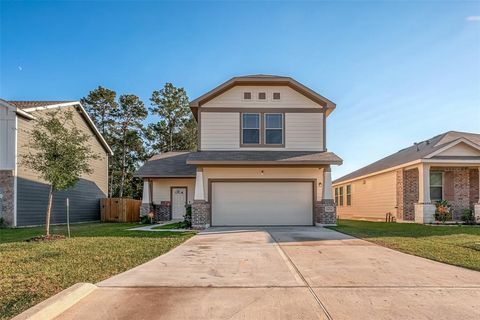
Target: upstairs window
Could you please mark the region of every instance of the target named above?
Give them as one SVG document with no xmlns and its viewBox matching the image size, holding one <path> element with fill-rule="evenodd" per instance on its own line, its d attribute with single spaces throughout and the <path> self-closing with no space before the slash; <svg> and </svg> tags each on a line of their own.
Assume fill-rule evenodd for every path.
<svg viewBox="0 0 480 320">
<path fill-rule="evenodd" d="M 251 100 L 252 98 L 252 93 L 250 92 L 244 92 L 243 95 L 243 99 L 246 100 Z"/>
<path fill-rule="evenodd" d="M 351 185 L 347 185 L 346 188 L 346 205 L 349 206 L 351 205 Z"/>
<path fill-rule="evenodd" d="M 264 92 L 258 92 L 258 100 L 266 100 L 266 93 Z"/>
<path fill-rule="evenodd" d="M 431 201 L 433 202 L 442 201 L 443 199 L 443 176 L 442 172 L 430 172 L 430 193 Z"/>
<path fill-rule="evenodd" d="M 242 115 L 242 144 L 260 144 L 260 114 L 246 113 Z"/>
<path fill-rule="evenodd" d="M 280 100 L 280 92 L 274 92 L 273 95 L 273 100 Z"/>
<path fill-rule="evenodd" d="M 272 114 L 265 114 L 265 144 L 272 144 L 279 145 L 283 144 L 283 114 L 276 114 L 270 113 Z"/>
</svg>

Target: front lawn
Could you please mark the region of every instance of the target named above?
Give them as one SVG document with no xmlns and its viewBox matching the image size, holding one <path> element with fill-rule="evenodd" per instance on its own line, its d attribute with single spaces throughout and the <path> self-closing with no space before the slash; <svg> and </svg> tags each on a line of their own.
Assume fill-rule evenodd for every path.
<svg viewBox="0 0 480 320">
<path fill-rule="evenodd" d="M 68 287 L 79 282 L 88 282 L 95 283 L 150 260 L 174 248 L 192 236 L 194 232 L 150 232 L 125 230 L 139 225 L 134 223 L 91 223 L 71 225 L 71 232 L 72 238 L 48 242 L 32 243 L 25 240 L 43 233 L 43 228 L 0 229 L 0 319 L 7 319 L 21 312 Z M 66 226 L 52 226 L 51 234 L 66 234 Z"/>
<path fill-rule="evenodd" d="M 158 226 L 151 228 L 154 229 L 163 229 L 167 230 L 172 229 L 182 229 L 183 227 L 183 223 L 181 222 L 174 222 L 176 223 L 172 223 Z"/>
<path fill-rule="evenodd" d="M 480 271 L 480 227 L 476 226 L 435 226 L 415 224 L 374 222 L 347 220 L 338 220 L 338 226 L 328 228 L 344 233 L 387 247 L 410 254 L 458 266 Z"/>
</svg>

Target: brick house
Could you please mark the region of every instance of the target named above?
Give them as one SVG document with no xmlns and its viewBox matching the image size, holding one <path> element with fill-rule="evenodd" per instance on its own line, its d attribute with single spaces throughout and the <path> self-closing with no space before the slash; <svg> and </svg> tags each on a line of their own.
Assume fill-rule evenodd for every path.
<svg viewBox="0 0 480 320">
<path fill-rule="evenodd" d="M 388 214 L 393 215 L 400 222 L 406 222 L 429 223 L 434 221 L 435 203 L 441 200 L 447 200 L 451 205 L 453 220 L 460 220 L 463 210 L 469 208 L 474 210 L 476 216 L 480 218 L 479 189 L 480 151 L 480 134 L 461 132 L 449 131 L 401 150 L 389 156 L 333 181 L 333 192 L 336 198 L 338 217 L 348 219 L 385 220 Z"/>
<path fill-rule="evenodd" d="M 210 226 L 298 225 L 333 224 L 337 221 L 331 191 L 331 165 L 339 165 L 343 160 L 326 149 L 326 128 L 327 118 L 336 107 L 334 103 L 291 78 L 282 76 L 254 75 L 233 78 L 194 100 L 189 104 L 198 125 L 198 152 L 171 152 L 158 155 L 149 160 L 135 174 L 144 181 L 142 214 L 154 209 L 159 220 L 182 219 L 185 211 L 186 204 L 192 204 L 192 219 L 194 228 L 206 228 Z"/>
</svg>

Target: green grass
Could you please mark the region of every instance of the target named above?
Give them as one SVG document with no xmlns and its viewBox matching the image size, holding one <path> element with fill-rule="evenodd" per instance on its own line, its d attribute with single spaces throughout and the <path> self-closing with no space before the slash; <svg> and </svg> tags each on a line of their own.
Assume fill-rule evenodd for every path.
<svg viewBox="0 0 480 320">
<path fill-rule="evenodd" d="M 384 246 L 403 252 L 442 262 L 475 270 L 480 271 L 480 227 L 476 226 L 435 226 L 415 224 L 374 222 L 346 220 L 338 220 L 338 226 L 328 228 L 344 233 Z"/>
<path fill-rule="evenodd" d="M 172 229 L 179 229 L 183 228 L 183 223 L 181 222 L 175 222 L 177 223 L 172 223 L 155 227 L 152 229 L 167 229 L 165 230 Z"/>
<path fill-rule="evenodd" d="M 72 238 L 63 240 L 35 243 L 23 241 L 45 232 L 42 228 L 0 229 L 0 319 L 7 319 L 21 312 L 68 287 L 79 282 L 87 282 L 96 283 L 161 255 L 182 243 L 194 234 L 193 232 L 157 232 L 133 231 L 125 230 L 138 225 L 133 223 L 91 223 L 71 225 Z M 51 234 L 66 234 L 66 226 L 52 226 Z"/>
</svg>

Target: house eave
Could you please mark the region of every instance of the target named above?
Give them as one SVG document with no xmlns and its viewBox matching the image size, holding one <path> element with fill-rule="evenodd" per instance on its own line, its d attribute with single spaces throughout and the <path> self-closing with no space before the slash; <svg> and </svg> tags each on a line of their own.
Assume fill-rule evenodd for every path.
<svg viewBox="0 0 480 320">
<path fill-rule="evenodd" d="M 307 166 L 314 167 L 320 165 L 322 166 L 327 165 L 341 165 L 344 161 L 221 161 L 223 160 L 215 161 L 193 160 L 187 160 L 187 164 L 198 165 L 229 165 L 233 166 L 237 165 L 260 166 L 264 165 L 275 166 Z"/>
</svg>

